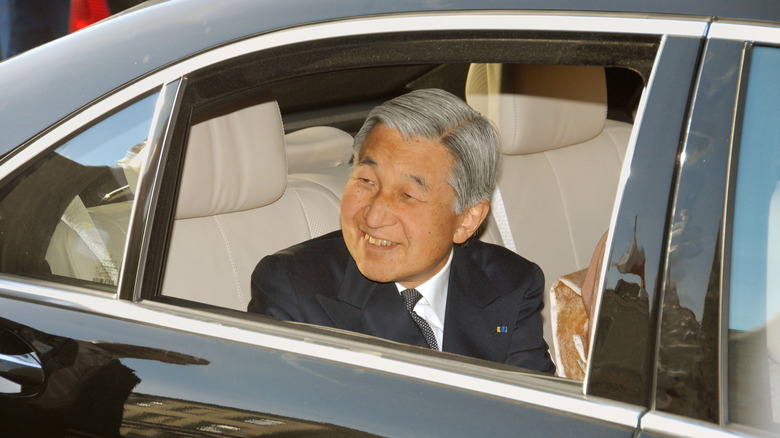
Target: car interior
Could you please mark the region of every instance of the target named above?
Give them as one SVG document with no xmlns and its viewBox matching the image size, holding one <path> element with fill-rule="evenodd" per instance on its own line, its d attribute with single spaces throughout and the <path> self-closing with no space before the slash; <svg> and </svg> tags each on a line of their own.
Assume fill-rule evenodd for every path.
<svg viewBox="0 0 780 438">
<path fill-rule="evenodd" d="M 339 228 L 339 201 L 351 171 L 352 137 L 372 105 L 365 105 L 355 121 L 341 114 L 332 118 L 330 125 L 306 125 L 294 106 L 286 106 L 284 91 L 301 88 L 284 86 L 225 111 L 203 117 L 190 130 L 162 290 L 163 295 L 244 311 L 251 297 L 250 276 L 258 261 L 266 255 Z M 493 201 L 493 211 L 478 237 L 485 241 L 507 246 L 543 267 L 548 292 L 561 276 L 580 271 L 583 278 L 599 241 L 608 228 L 631 127 L 632 110 L 613 110 L 621 120 L 608 119 L 608 68 L 592 66 L 490 64 L 475 63 L 467 67 L 447 65 L 424 68 L 427 79 L 409 81 L 402 89 L 437 85 L 432 76 L 447 75 L 446 87 L 458 82 L 462 88 L 459 93 L 468 103 L 495 122 L 501 132 L 503 157 L 498 183 L 502 206 Z M 582 379 L 587 352 L 587 320 L 576 333 L 569 333 L 565 348 L 554 334 L 567 330 L 567 321 L 554 331 L 556 305 L 547 294 L 544 320 L 548 344 L 557 351 L 556 363 L 567 363 L 558 374 Z M 612 87 L 620 90 L 637 104 L 643 80 L 633 71 L 611 71 Z M 500 230 L 500 222 L 508 225 L 509 234 Z"/>
<path fill-rule="evenodd" d="M 477 238 L 508 247 L 540 265 L 545 275 L 544 333 L 560 375 L 582 380 L 588 348 L 587 312 L 581 298 L 581 286 L 599 241 L 608 229 L 635 113 L 657 46 L 657 41 L 630 37 L 630 44 L 613 45 L 600 41 L 577 41 L 583 52 L 567 51 L 572 43 L 564 39 L 558 46 L 543 38 L 523 39 L 527 53 L 517 62 L 517 41 L 506 40 L 468 48 L 435 39 L 415 50 L 401 37 L 381 44 L 406 48 L 404 60 L 394 59 L 399 51 L 376 52 L 372 37 L 355 44 L 347 60 L 334 61 L 338 47 L 319 45 L 293 50 L 257 54 L 191 73 L 174 129 L 172 146 L 166 158 L 152 237 L 153 247 L 146 260 L 147 274 L 157 279 L 144 284 L 141 297 L 185 305 L 207 305 L 244 312 L 251 298 L 250 275 L 261 257 L 340 228 L 339 201 L 351 171 L 352 139 L 373 106 L 413 89 L 435 87 L 457 94 L 495 123 L 501 133 L 503 155 L 492 213 Z M 112 177 L 81 183 L 54 212 L 40 240 L 46 251 L 33 261 L 11 262 L 14 257 L 4 257 L 2 271 L 79 283 L 102 291 L 116 291 L 118 277 L 105 268 L 107 259 L 123 260 L 138 164 L 134 167 L 108 164 L 100 168 Z M 100 206 L 68 207 L 102 183 L 101 195 L 120 190 L 123 195 Z M 68 226 L 72 211 L 98 231 L 86 238 Z M 100 241 L 99 236 L 114 236 L 115 246 L 83 245 L 86 240 Z M 441 62 L 429 63 L 430 52 L 442 46 Z M 138 156 L 145 157 L 142 144 L 132 141 Z M 7 239 L 1 250 L 14 252 Z M 20 180 L 37 172 L 29 168 Z M 579 273 L 560 283 L 559 277 Z M 29 197 L 29 191 L 18 192 L 18 197 Z M 13 193 L 13 184 L 2 189 Z"/>
</svg>

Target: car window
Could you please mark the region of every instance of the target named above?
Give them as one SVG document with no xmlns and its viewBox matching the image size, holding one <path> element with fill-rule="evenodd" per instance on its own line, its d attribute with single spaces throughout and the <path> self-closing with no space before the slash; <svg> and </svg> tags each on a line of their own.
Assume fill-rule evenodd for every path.
<svg viewBox="0 0 780 438">
<path fill-rule="evenodd" d="M 115 292 L 123 258 L 128 228 L 139 172 L 144 163 L 146 141 L 153 117 L 157 93 L 141 99 L 75 135 L 4 183 L 0 191 L 0 272 L 89 286 Z"/>
<path fill-rule="evenodd" d="M 576 160 L 599 160 L 604 171 L 587 193 L 573 192 L 589 202 L 589 210 L 573 205 L 572 217 L 580 226 L 576 239 L 582 241 L 582 253 L 573 253 L 564 223 L 539 225 L 541 214 L 515 227 L 520 254 L 542 266 L 549 284 L 542 286 L 546 292 L 560 276 L 586 269 L 598 242 L 608 228 L 619 175 L 632 126 L 632 114 L 643 85 L 642 77 L 629 70 L 598 67 L 497 63 L 485 64 L 455 63 L 393 65 L 323 72 L 275 82 L 259 87 L 264 92 L 254 96 L 244 91 L 244 100 L 236 102 L 236 94 L 229 95 L 222 106 L 219 101 L 194 107 L 187 139 L 160 295 L 244 311 L 252 298 L 252 272 L 263 257 L 302 242 L 340 229 L 339 203 L 351 171 L 352 139 L 370 109 L 383 101 L 418 88 L 441 87 L 469 101 L 472 96 L 484 96 L 487 91 L 467 95 L 467 83 L 486 68 L 513 77 L 523 74 L 541 76 L 540 70 L 550 70 L 562 77 L 585 76 L 583 80 L 602 81 L 605 111 L 607 88 L 614 87 L 610 109 L 614 119 L 605 120 L 607 111 L 600 113 L 600 130 L 568 143 L 579 145 L 569 149 L 550 147 L 552 153 L 516 153 L 503 157 L 507 167 L 530 170 L 506 174 L 523 175 L 539 173 L 537 184 L 549 198 L 559 199 L 553 179 L 556 171 L 571 176 L 561 183 L 569 190 L 583 173 Z M 571 359 L 564 376 L 583 380 L 587 342 L 583 341 L 588 319 L 576 286 L 565 298 L 573 299 L 579 321 L 576 334 L 565 339 Z M 516 218 L 521 203 L 538 201 L 548 206 L 544 215 L 559 217 L 567 206 L 549 202 L 515 189 L 523 182 L 501 180 L 505 209 L 509 218 Z M 562 243 L 554 256 L 536 238 L 531 245 L 525 234 L 542 231 Z M 491 218 L 480 238 L 489 243 L 503 243 Z M 200 83 L 193 79 L 184 94 L 195 95 Z M 548 333 L 552 333 L 552 316 L 547 314 Z M 548 336 L 548 344 L 555 349 L 553 340 Z"/>
<path fill-rule="evenodd" d="M 780 85 L 777 81 L 777 72 L 780 67 L 780 48 L 756 47 L 753 52 L 744 107 L 742 132 L 740 142 L 732 229 L 729 312 L 728 400 L 730 421 L 780 432 L 780 269 L 780 145 L 780 129 L 775 118 L 780 110 Z"/>
<path fill-rule="evenodd" d="M 588 320 L 580 285 L 601 237 L 607 232 L 639 100 L 651 71 L 660 41 L 652 36 L 585 35 L 572 52 L 572 41 L 545 34 L 508 33 L 506 38 L 481 37 L 466 51 L 452 32 L 425 34 L 395 34 L 390 38 L 346 39 L 336 44 L 304 42 L 277 50 L 255 52 L 192 72 L 182 89 L 165 162 L 166 171 L 159 180 L 160 195 L 150 241 L 165 243 L 149 250 L 140 298 L 223 313 L 227 309 L 245 314 L 253 297 L 253 273 L 263 257 L 340 229 L 339 204 L 351 171 L 352 140 L 371 108 L 391 98 L 422 88 L 442 88 L 476 106 L 486 106 L 494 94 L 510 92 L 502 85 L 523 76 L 534 78 L 535 89 L 560 90 L 564 95 L 550 101 L 576 108 L 567 121 L 578 129 L 568 143 L 534 146 L 524 142 L 505 154 L 508 179 L 498 182 L 519 254 L 541 266 L 546 283 L 539 286 L 545 301 L 542 317 L 545 339 L 562 377 L 584 380 L 588 352 Z M 571 132 L 544 115 L 533 138 L 560 139 L 559 132 Z M 490 218 L 479 238 L 487 243 L 504 244 L 496 219 Z M 549 297 L 552 286 L 564 275 L 574 275 L 576 286 L 559 291 L 555 307 Z M 529 120 L 540 111 L 531 109 L 537 96 L 531 88 L 518 97 Z M 554 316 L 552 308 L 560 309 L 567 299 L 576 318 Z M 531 202 L 545 211 L 529 216 L 521 206 Z M 299 62 L 302 55 L 328 60 L 327 64 Z M 605 53 L 601 40 L 621 40 Z M 594 176 L 584 162 L 599 163 L 600 172 Z M 576 96 L 578 90 L 593 90 L 594 96 Z M 559 82 L 552 86 L 542 83 L 549 77 Z M 496 325 L 491 328 L 502 334 L 507 326 Z M 360 50 L 343 52 L 354 43 Z M 507 81 L 485 80 L 506 75 Z M 416 43 L 413 53 L 407 49 L 411 40 Z M 615 56 L 623 61 L 616 67 Z"/>
</svg>

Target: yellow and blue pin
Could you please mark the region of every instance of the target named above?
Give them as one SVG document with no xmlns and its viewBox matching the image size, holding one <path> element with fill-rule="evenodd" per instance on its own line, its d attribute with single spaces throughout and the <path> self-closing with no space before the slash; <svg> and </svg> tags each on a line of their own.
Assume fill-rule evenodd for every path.
<svg viewBox="0 0 780 438">
<path fill-rule="evenodd" d="M 496 331 L 498 333 L 507 333 L 507 326 L 497 326 Z"/>
</svg>

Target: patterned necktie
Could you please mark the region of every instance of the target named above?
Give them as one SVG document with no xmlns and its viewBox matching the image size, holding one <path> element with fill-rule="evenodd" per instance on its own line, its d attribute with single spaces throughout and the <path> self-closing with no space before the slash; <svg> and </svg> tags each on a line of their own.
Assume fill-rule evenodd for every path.
<svg viewBox="0 0 780 438">
<path fill-rule="evenodd" d="M 438 351 L 438 345 L 432 329 L 425 319 L 421 317 L 413 310 L 418 301 L 422 298 L 421 294 L 415 289 L 405 289 L 402 293 L 406 306 L 412 317 L 422 331 L 430 348 Z"/>
</svg>

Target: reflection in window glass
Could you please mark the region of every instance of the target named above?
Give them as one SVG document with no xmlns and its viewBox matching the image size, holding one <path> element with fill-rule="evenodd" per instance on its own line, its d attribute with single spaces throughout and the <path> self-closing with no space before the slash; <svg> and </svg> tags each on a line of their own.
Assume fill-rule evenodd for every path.
<svg viewBox="0 0 780 438">
<path fill-rule="evenodd" d="M 780 432 L 780 268 L 780 160 L 780 126 L 777 122 L 777 116 L 780 112 L 780 84 L 777 80 L 777 73 L 780 69 L 780 49 L 764 47 L 754 48 L 743 117 L 743 130 L 740 142 L 734 212 L 731 263 L 731 277 L 729 307 L 729 421 Z"/>
<path fill-rule="evenodd" d="M 41 158 L 21 174 L 0 187 L 0 272 L 90 286 L 115 291 L 122 262 L 136 185 L 147 151 L 145 147 L 151 126 L 157 94 L 138 101 L 90 127 Z"/>
</svg>

